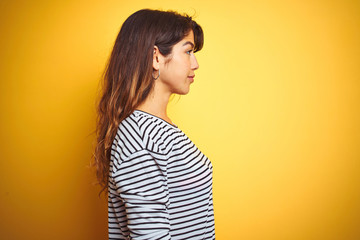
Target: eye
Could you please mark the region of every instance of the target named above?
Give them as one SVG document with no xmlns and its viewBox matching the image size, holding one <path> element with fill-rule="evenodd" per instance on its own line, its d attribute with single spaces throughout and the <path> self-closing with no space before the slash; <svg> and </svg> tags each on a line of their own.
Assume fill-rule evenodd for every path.
<svg viewBox="0 0 360 240">
<path fill-rule="evenodd" d="M 191 50 L 187 51 L 186 53 L 189 55 L 191 55 L 191 52 L 193 52 L 192 48 Z"/>
</svg>

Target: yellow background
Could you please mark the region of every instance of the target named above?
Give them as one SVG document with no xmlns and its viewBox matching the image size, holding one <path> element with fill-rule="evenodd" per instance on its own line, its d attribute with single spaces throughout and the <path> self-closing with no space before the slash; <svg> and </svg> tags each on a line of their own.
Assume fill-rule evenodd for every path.
<svg viewBox="0 0 360 240">
<path fill-rule="evenodd" d="M 360 239 L 360 44 L 360 2 L 336 0 L 254 1 L 194 1 L 135 0 L 129 1 L 16 1 L 0 2 L 0 70 L 1 127 L 0 132 L 0 239 L 107 239 L 106 199 L 97 197 L 99 187 L 94 185 L 93 172 L 88 168 L 94 140 L 95 106 L 99 79 L 116 36 L 122 23 L 131 13 L 143 8 L 173 9 L 195 15 L 205 32 L 205 46 L 197 55 L 200 66 L 189 95 L 174 98 L 168 108 L 172 119 L 212 161 L 214 168 L 214 202 L 217 239 L 283 240 L 351 240 Z"/>
</svg>

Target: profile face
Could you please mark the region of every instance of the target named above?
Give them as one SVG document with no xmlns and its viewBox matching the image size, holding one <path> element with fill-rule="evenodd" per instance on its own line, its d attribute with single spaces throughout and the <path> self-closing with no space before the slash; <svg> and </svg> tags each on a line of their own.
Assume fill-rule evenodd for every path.
<svg viewBox="0 0 360 240">
<path fill-rule="evenodd" d="M 161 71 L 160 77 L 157 81 L 162 84 L 165 91 L 169 91 L 170 94 L 179 94 L 183 95 L 188 93 L 190 88 L 190 84 L 194 82 L 195 72 L 199 67 L 198 63 L 193 51 L 194 47 L 194 35 L 192 29 L 189 34 L 186 36 L 179 42 L 173 46 L 172 52 L 168 57 L 164 58 L 165 61 L 171 59 L 168 63 L 163 62 L 160 67 Z"/>
</svg>

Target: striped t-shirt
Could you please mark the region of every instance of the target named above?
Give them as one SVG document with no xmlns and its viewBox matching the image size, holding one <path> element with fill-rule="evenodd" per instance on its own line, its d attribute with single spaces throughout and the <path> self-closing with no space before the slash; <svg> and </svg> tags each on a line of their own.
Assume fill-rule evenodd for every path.
<svg viewBox="0 0 360 240">
<path fill-rule="evenodd" d="M 109 239 L 142 239 L 146 240 L 157 239 L 215 239 L 214 218 L 212 192 L 212 166 L 209 160 L 179 128 L 160 118 L 136 109 L 132 114 L 121 122 L 112 145 L 108 194 L 108 221 Z"/>
</svg>

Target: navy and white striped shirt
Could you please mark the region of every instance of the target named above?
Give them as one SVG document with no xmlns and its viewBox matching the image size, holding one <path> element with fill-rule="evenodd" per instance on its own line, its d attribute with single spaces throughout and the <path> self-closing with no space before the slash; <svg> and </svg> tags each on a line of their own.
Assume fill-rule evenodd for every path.
<svg viewBox="0 0 360 240">
<path fill-rule="evenodd" d="M 212 166 L 209 160 L 179 128 L 160 118 L 136 109 L 132 114 L 121 122 L 112 145 L 108 194 L 108 219 L 109 239 L 144 239 L 148 240 L 155 239 L 215 239 L 214 218 L 212 192 Z"/>
</svg>

